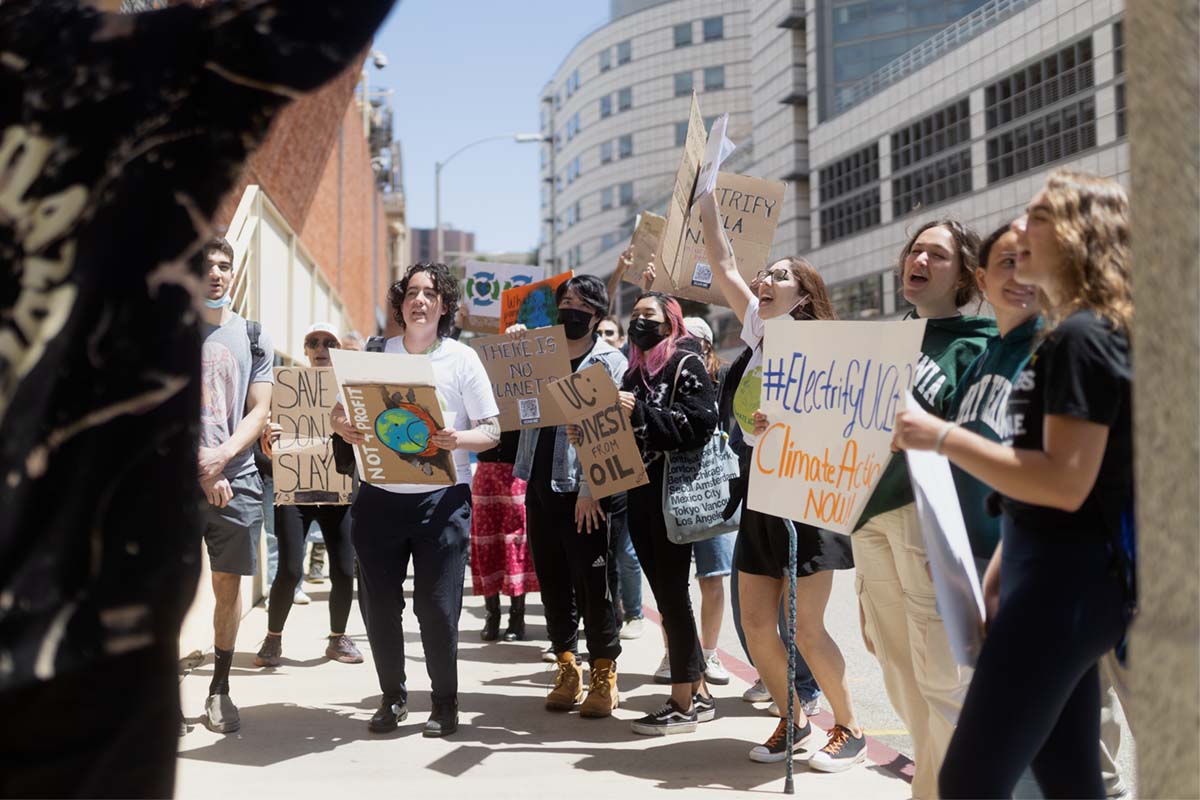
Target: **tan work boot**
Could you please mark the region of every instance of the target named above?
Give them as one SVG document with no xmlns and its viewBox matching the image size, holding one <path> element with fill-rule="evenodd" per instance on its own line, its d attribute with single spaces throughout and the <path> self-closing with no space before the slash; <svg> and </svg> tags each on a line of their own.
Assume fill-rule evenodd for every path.
<svg viewBox="0 0 1200 800">
<path fill-rule="evenodd" d="M 582 671 L 571 651 L 558 654 L 557 661 L 557 674 L 555 678 L 554 687 L 546 699 L 545 706 L 547 710 L 564 711 L 570 711 L 583 698 L 582 679 Z"/>
<path fill-rule="evenodd" d="M 597 718 L 608 717 L 619 704 L 616 667 L 614 660 L 598 658 L 591 665 L 590 683 L 588 695 L 580 710 L 580 715 L 584 717 Z"/>
</svg>

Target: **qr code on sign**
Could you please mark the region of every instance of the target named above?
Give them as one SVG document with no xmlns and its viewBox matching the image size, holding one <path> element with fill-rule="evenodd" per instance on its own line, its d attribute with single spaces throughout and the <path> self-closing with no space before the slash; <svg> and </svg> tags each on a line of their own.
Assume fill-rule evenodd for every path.
<svg viewBox="0 0 1200 800">
<path fill-rule="evenodd" d="M 539 399 L 535 398 L 518 400 L 518 411 L 520 420 L 523 425 L 536 424 L 541 420 Z"/>
<path fill-rule="evenodd" d="M 698 262 L 695 266 L 691 285 L 706 289 L 711 287 L 713 280 L 713 274 L 709 265 L 703 262 Z"/>
</svg>

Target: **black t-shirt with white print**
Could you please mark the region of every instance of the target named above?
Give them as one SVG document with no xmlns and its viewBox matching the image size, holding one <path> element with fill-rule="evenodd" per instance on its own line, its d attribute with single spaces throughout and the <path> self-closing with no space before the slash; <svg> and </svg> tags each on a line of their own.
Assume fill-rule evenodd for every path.
<svg viewBox="0 0 1200 800">
<path fill-rule="evenodd" d="M 1017 378 L 1010 396 L 1009 417 L 1014 449 L 1043 450 L 1045 416 L 1064 416 L 1104 425 L 1110 429 L 1101 467 L 1093 489 L 1077 513 L 1002 498 L 1004 512 L 1022 527 L 1051 536 L 1111 537 L 1120 531 L 1120 516 L 1133 499 L 1133 483 L 1130 346 L 1127 336 L 1090 311 L 1079 311 L 1069 316 L 1044 340 Z"/>
</svg>

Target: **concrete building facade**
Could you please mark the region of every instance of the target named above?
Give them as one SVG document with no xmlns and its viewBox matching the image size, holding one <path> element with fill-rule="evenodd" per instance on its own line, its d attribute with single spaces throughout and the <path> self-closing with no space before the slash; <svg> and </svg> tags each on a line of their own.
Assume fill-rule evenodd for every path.
<svg viewBox="0 0 1200 800">
<path fill-rule="evenodd" d="M 740 144 L 749 138 L 752 127 L 749 3 L 744 0 L 623 0 L 613 3 L 610 21 L 583 38 L 567 55 L 540 95 L 541 131 L 546 138 L 541 155 L 541 206 L 543 222 L 538 261 L 558 272 L 569 269 L 608 278 L 630 237 L 637 211 L 665 205 L 679 161 L 692 90 L 696 90 L 707 123 L 725 111 L 730 113 L 729 137 Z"/>
<path fill-rule="evenodd" d="M 475 233 L 444 227 L 442 232 L 446 261 L 438 250 L 436 228 L 412 228 L 409 232 L 411 247 L 411 257 L 410 264 L 421 262 L 443 262 L 449 264 L 460 264 L 475 251 Z"/>
</svg>

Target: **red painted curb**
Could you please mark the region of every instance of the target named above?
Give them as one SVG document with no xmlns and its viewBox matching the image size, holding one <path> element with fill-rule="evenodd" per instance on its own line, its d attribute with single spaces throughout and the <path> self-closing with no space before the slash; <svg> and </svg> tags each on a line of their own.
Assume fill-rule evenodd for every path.
<svg viewBox="0 0 1200 800">
<path fill-rule="evenodd" d="M 909 783 L 913 782 L 914 762 L 906 756 L 872 737 L 867 736 L 867 758 L 885 771 Z M 746 662 L 722 649 L 717 650 L 722 663 L 728 671 L 749 684 L 753 684 L 759 678 L 755 668 Z M 812 717 L 820 727 L 827 730 L 835 724 L 832 714 L 823 707 L 820 714 Z M 646 618 L 661 626 L 661 616 L 656 609 L 643 605 L 643 613 Z"/>
</svg>

